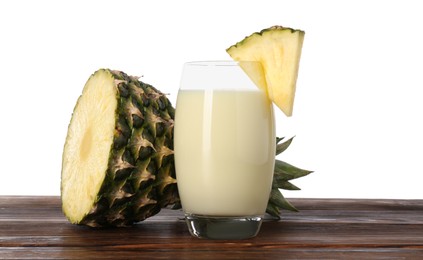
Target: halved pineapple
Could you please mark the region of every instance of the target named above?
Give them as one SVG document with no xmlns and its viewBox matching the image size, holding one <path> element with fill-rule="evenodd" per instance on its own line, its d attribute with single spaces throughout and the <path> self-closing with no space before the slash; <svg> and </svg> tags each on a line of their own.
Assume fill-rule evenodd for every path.
<svg viewBox="0 0 423 260">
<path fill-rule="evenodd" d="M 61 187 L 61 195 L 63 212 L 71 223 L 93 226 L 125 226 L 145 219 L 159 212 L 161 208 L 179 201 L 176 184 L 173 159 L 173 127 L 174 109 L 165 95 L 153 87 L 138 80 L 138 78 L 129 76 L 122 72 L 102 69 L 94 73 L 87 82 L 73 112 L 63 152 Z"/>
<path fill-rule="evenodd" d="M 229 55 L 236 61 L 259 61 L 262 66 L 263 72 L 255 70 L 251 68 L 244 68 L 247 74 L 252 78 L 254 82 L 260 82 L 260 79 L 254 80 L 254 78 L 260 77 L 261 73 L 264 73 L 266 84 L 266 88 L 259 83 L 259 87 L 267 89 L 268 97 L 288 116 L 292 115 L 299 64 L 304 36 L 304 31 L 289 28 L 280 26 L 274 26 L 267 29 L 254 33 L 226 50 Z"/>
</svg>

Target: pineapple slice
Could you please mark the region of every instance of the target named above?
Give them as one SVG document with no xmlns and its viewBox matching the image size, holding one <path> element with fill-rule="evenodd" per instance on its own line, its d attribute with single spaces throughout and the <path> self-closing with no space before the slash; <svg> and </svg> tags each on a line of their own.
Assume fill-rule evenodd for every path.
<svg viewBox="0 0 423 260">
<path fill-rule="evenodd" d="M 304 31 L 289 28 L 280 26 L 274 26 L 251 35 L 226 50 L 229 55 L 236 61 L 257 61 L 261 63 L 263 72 L 251 68 L 244 68 L 244 70 L 260 88 L 265 89 L 270 99 L 288 116 L 292 115 L 299 64 L 304 36 Z M 262 73 L 264 73 L 266 83 L 265 87 L 260 78 Z M 243 63 L 239 64 L 243 67 Z"/>
<path fill-rule="evenodd" d="M 63 156 L 62 183 L 61 189 L 62 197 L 62 201 L 64 212 L 72 223 L 79 222 L 91 209 L 94 205 L 107 169 L 109 156 L 109 150 L 113 143 L 113 139 L 115 126 L 115 119 L 114 115 L 117 108 L 116 89 L 113 83 L 113 79 L 112 74 L 104 70 L 93 75 L 89 82 L 84 89 L 83 94 L 79 99 L 75 108 L 69 128 Z"/>
</svg>

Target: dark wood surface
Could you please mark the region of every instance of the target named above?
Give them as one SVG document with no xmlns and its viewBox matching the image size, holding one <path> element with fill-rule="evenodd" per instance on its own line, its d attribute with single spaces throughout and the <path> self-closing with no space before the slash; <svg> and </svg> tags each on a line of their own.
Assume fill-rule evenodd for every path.
<svg viewBox="0 0 423 260">
<path fill-rule="evenodd" d="M 229 241 L 204 240 L 191 237 L 183 220 L 181 211 L 165 210 L 153 217 L 132 227 L 122 228 L 95 229 L 70 224 L 61 213 L 60 197 L 20 197 L 2 196 L 0 200 L 0 259 L 187 259 L 406 259 L 423 259 L 423 200 L 367 200 L 345 199 L 293 199 L 289 200 L 301 211 L 297 213 L 283 212 L 281 221 L 265 220 L 258 236 L 253 239 Z"/>
</svg>

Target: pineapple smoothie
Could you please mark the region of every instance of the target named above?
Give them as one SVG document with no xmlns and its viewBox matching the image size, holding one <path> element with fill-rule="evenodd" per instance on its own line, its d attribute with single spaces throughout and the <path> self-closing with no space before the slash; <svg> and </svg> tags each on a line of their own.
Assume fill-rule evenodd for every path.
<svg viewBox="0 0 423 260">
<path fill-rule="evenodd" d="M 275 149 L 275 135 L 272 103 L 259 88 L 244 90 L 180 90 L 178 94 L 175 119 L 174 145 L 175 155 L 175 161 L 178 189 L 185 213 L 210 216 L 241 216 L 264 215 L 271 188 L 274 165 Z"/>
</svg>

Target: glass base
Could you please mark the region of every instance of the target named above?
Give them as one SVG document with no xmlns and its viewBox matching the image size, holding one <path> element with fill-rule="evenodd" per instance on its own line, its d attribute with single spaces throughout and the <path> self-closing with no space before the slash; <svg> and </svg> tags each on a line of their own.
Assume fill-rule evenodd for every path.
<svg viewBox="0 0 423 260">
<path fill-rule="evenodd" d="M 221 217 L 207 216 L 191 214 L 185 214 L 185 218 L 188 225 L 189 230 L 192 236 L 200 238 L 215 239 L 245 239 L 249 238 L 254 237 L 258 234 L 262 221 L 262 216 L 231 217 Z"/>
</svg>

